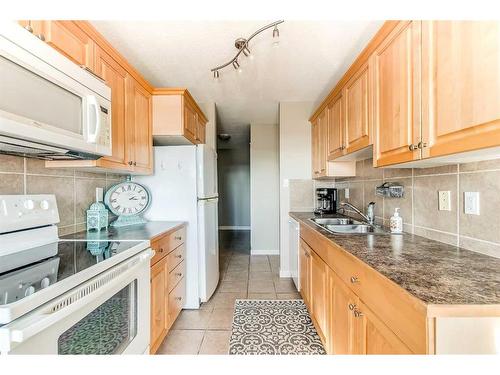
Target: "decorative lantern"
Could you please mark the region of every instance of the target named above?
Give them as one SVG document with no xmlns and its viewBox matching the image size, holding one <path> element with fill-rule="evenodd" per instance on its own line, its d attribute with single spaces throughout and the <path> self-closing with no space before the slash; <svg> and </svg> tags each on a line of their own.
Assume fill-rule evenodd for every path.
<svg viewBox="0 0 500 375">
<path fill-rule="evenodd" d="M 103 228 L 107 229 L 108 223 L 108 211 L 105 206 L 102 202 L 94 202 L 87 211 L 87 231 L 95 230 L 99 231 Z"/>
</svg>

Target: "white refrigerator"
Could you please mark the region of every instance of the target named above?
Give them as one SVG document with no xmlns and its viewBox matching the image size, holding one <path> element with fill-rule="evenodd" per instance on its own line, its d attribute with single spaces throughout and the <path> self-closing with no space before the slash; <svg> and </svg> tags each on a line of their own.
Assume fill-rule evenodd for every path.
<svg viewBox="0 0 500 375">
<path fill-rule="evenodd" d="M 133 177 L 133 179 L 150 189 L 152 196 L 152 203 L 145 215 L 145 219 L 152 220 L 183 221 L 187 222 L 186 257 L 186 301 L 184 307 L 190 309 L 199 308 L 200 302 L 205 302 L 211 297 L 219 282 L 218 220 L 217 167 L 217 154 L 211 147 L 204 145 L 196 146 L 170 146 L 154 147 L 154 174 L 150 176 Z"/>
</svg>

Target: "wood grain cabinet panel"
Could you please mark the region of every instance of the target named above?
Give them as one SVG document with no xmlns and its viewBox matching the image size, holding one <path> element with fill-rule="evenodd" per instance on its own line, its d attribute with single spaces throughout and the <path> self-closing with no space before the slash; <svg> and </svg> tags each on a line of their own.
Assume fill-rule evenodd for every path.
<svg viewBox="0 0 500 375">
<path fill-rule="evenodd" d="M 500 145 L 500 21 L 423 21 L 422 26 L 422 78 L 423 142 L 427 143 L 423 150 L 423 157 L 433 157 L 474 150 Z"/>
<path fill-rule="evenodd" d="M 155 264 L 151 269 L 151 281 L 150 285 L 151 291 L 151 329 L 150 348 L 152 353 L 155 352 L 161 343 L 166 333 L 167 321 L 168 316 L 167 313 L 167 302 L 166 297 L 168 293 L 167 277 L 168 275 L 166 258 L 164 258 Z"/>
<path fill-rule="evenodd" d="M 421 23 L 417 21 L 401 22 L 379 46 L 372 56 L 370 62 L 373 73 L 374 107 L 373 116 L 375 132 L 374 148 L 376 165 L 381 166 L 412 161 L 420 158 L 420 150 L 412 145 L 417 145 L 420 140 L 420 31 Z"/>
<path fill-rule="evenodd" d="M 310 307 L 311 283 L 310 279 L 311 271 L 310 248 L 301 238 L 300 243 L 299 255 L 300 281 L 300 293 L 306 305 L 309 309 Z"/>
<path fill-rule="evenodd" d="M 337 96 L 328 107 L 328 130 L 327 134 L 328 144 L 328 160 L 333 160 L 338 157 L 343 155 L 345 147 L 344 144 L 344 129 L 345 125 L 344 121 L 344 117 L 343 100 L 342 95 Z"/>
<path fill-rule="evenodd" d="M 147 174 L 152 173 L 153 163 L 152 133 L 151 112 L 151 95 L 137 82 L 131 76 L 127 76 L 126 106 L 127 122 L 126 126 L 128 135 L 127 150 L 128 158 L 132 163 L 133 170 L 142 174 Z"/>
<path fill-rule="evenodd" d="M 327 267 L 324 261 L 312 250 L 310 253 L 310 265 L 311 273 L 310 280 L 311 284 L 310 289 L 310 297 L 311 313 L 313 317 L 316 328 L 324 344 L 326 344 L 326 335 L 328 327 L 327 324 L 327 290 L 328 286 L 327 271 Z"/>
<path fill-rule="evenodd" d="M 343 90 L 343 95 L 345 106 L 345 153 L 348 154 L 359 150 L 366 147 L 370 144 L 371 123 L 370 102 L 370 97 L 371 91 L 369 85 L 369 66 L 367 62 L 361 68 L 346 84 Z"/>
</svg>

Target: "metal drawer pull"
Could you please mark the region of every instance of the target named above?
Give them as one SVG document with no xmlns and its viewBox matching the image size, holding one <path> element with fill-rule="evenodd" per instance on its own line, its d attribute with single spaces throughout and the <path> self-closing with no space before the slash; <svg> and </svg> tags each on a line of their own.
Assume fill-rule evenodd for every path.
<svg viewBox="0 0 500 375">
<path fill-rule="evenodd" d="M 350 281 L 352 284 L 360 282 L 359 281 L 359 279 L 357 277 L 353 276 L 350 278 Z"/>
<path fill-rule="evenodd" d="M 358 310 L 354 310 L 354 315 L 355 317 L 359 317 L 363 316 L 363 313 L 362 312 Z"/>
<path fill-rule="evenodd" d="M 417 145 L 418 148 L 421 149 L 427 147 L 427 143 L 420 141 Z"/>
<path fill-rule="evenodd" d="M 175 300 L 181 301 L 182 299 L 182 297 L 175 297 Z"/>
<path fill-rule="evenodd" d="M 182 275 L 182 273 L 175 273 L 175 276 L 181 277 Z"/>
<path fill-rule="evenodd" d="M 177 240 L 181 241 L 182 239 L 182 237 L 180 236 L 175 236 L 174 239 Z"/>
<path fill-rule="evenodd" d="M 160 253 L 163 253 L 164 249 L 162 248 L 160 248 Z"/>
<path fill-rule="evenodd" d="M 175 258 L 180 258 L 178 259 L 182 258 L 182 254 L 178 254 L 180 255 L 176 255 Z"/>
<path fill-rule="evenodd" d="M 351 311 L 355 309 L 356 307 L 356 305 L 351 303 L 348 305 L 348 306 Z"/>
</svg>

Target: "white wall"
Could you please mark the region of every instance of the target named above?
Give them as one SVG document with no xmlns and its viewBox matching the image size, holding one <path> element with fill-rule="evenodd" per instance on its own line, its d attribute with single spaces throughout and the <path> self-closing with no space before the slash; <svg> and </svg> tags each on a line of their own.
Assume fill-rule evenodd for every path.
<svg viewBox="0 0 500 375">
<path fill-rule="evenodd" d="M 279 135 L 278 126 L 275 124 L 250 124 L 250 178 L 251 182 L 250 186 L 251 194 L 251 250 L 252 254 L 279 254 L 279 248 Z"/>
<path fill-rule="evenodd" d="M 290 202 L 289 179 L 307 180 L 311 179 L 311 133 L 310 124 L 308 120 L 313 110 L 313 102 L 281 102 L 279 112 L 279 163 L 280 225 L 280 275 L 283 277 L 290 277 L 290 264 L 288 244 L 288 213 L 290 209 Z"/>
</svg>

